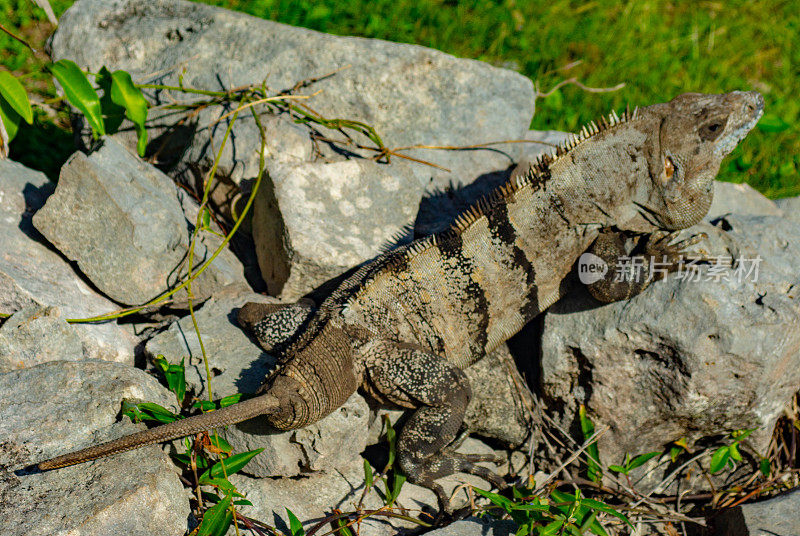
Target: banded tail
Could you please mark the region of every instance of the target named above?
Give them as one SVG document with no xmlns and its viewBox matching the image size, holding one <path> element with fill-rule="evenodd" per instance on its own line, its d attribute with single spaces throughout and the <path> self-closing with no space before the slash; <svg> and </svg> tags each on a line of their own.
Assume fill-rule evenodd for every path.
<svg viewBox="0 0 800 536">
<path fill-rule="evenodd" d="M 151 444 L 164 442 L 214 428 L 244 421 L 260 415 L 272 413 L 279 409 L 279 398 L 268 393 L 212 412 L 191 417 L 132 434 L 104 443 L 50 459 L 34 465 L 24 471 L 34 470 L 45 471 L 73 465 L 127 451 Z"/>
</svg>

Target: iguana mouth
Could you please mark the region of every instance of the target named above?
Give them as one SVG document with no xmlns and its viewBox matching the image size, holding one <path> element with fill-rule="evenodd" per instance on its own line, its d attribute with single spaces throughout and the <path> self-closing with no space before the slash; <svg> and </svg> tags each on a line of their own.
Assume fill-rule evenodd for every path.
<svg viewBox="0 0 800 536">
<path fill-rule="evenodd" d="M 742 115 L 746 118 L 739 126 L 719 139 L 713 150 L 716 155 L 723 157 L 731 153 L 733 150 L 745 137 L 761 118 L 763 114 L 765 103 L 762 95 L 757 92 L 736 92 L 743 96 L 748 102 L 743 107 Z"/>
</svg>

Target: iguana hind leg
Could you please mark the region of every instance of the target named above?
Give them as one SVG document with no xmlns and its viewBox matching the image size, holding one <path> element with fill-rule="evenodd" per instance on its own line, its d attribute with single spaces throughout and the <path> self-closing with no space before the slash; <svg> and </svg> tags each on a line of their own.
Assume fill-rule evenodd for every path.
<svg viewBox="0 0 800 536">
<path fill-rule="evenodd" d="M 505 487 L 505 482 L 490 470 L 476 464 L 483 461 L 499 462 L 495 456 L 461 454 L 455 451 L 455 445 L 471 395 L 468 379 L 462 370 L 442 358 L 416 346 L 383 342 L 370 347 L 366 371 L 369 387 L 378 397 L 402 406 L 415 408 L 400 432 L 397 447 L 397 459 L 409 482 L 431 489 L 436 494 L 441 512 L 449 515 L 452 511 L 447 495 L 437 479 L 459 472 L 477 475 L 498 487 Z"/>
</svg>

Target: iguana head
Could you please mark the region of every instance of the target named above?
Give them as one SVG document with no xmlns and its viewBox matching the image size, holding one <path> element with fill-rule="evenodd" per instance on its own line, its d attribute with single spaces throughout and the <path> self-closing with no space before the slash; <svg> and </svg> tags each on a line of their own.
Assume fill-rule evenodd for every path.
<svg viewBox="0 0 800 536">
<path fill-rule="evenodd" d="M 647 140 L 643 148 L 647 161 L 651 183 L 638 200 L 639 213 L 650 225 L 663 229 L 675 230 L 685 228 L 698 223 L 707 213 L 713 199 L 713 180 L 719 170 L 722 159 L 731 152 L 755 125 L 763 113 L 764 99 L 758 92 L 734 92 L 717 95 L 690 93 L 680 95 L 669 102 L 640 109 L 636 121 L 646 129 Z"/>
</svg>

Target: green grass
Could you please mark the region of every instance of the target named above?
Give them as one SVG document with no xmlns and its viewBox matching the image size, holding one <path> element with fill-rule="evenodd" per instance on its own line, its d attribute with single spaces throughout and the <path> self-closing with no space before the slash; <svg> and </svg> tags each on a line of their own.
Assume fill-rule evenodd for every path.
<svg viewBox="0 0 800 536">
<path fill-rule="evenodd" d="M 793 1 L 729 2 L 604 1 L 574 2 L 566 0 L 550 0 L 545 2 L 474 0 L 464 2 L 419 0 L 201 0 L 206 2 L 291 24 L 342 35 L 357 35 L 425 45 L 462 57 L 474 58 L 513 68 L 535 81 L 543 93 L 565 78 L 575 77 L 589 87 L 610 87 L 624 81 L 625 88 L 612 93 L 591 93 L 569 85 L 538 101 L 532 128 L 572 130 L 610 110 L 662 101 L 686 91 L 723 92 L 738 89 L 757 89 L 763 93 L 768 106 L 763 128 L 754 131 L 722 168 L 720 179 L 749 183 L 772 198 L 800 194 L 800 141 L 797 124 L 800 116 L 800 16 Z M 28 0 L 0 0 L 0 13 L 16 10 L 10 24 L 32 24 L 32 9 Z M 2 63 L 13 70 L 25 69 L 26 55 L 10 59 L 4 53 Z M 59 14 L 70 1 L 61 0 L 52 3 Z M 0 50 L 7 51 L 9 39 L 0 36 Z"/>
</svg>

